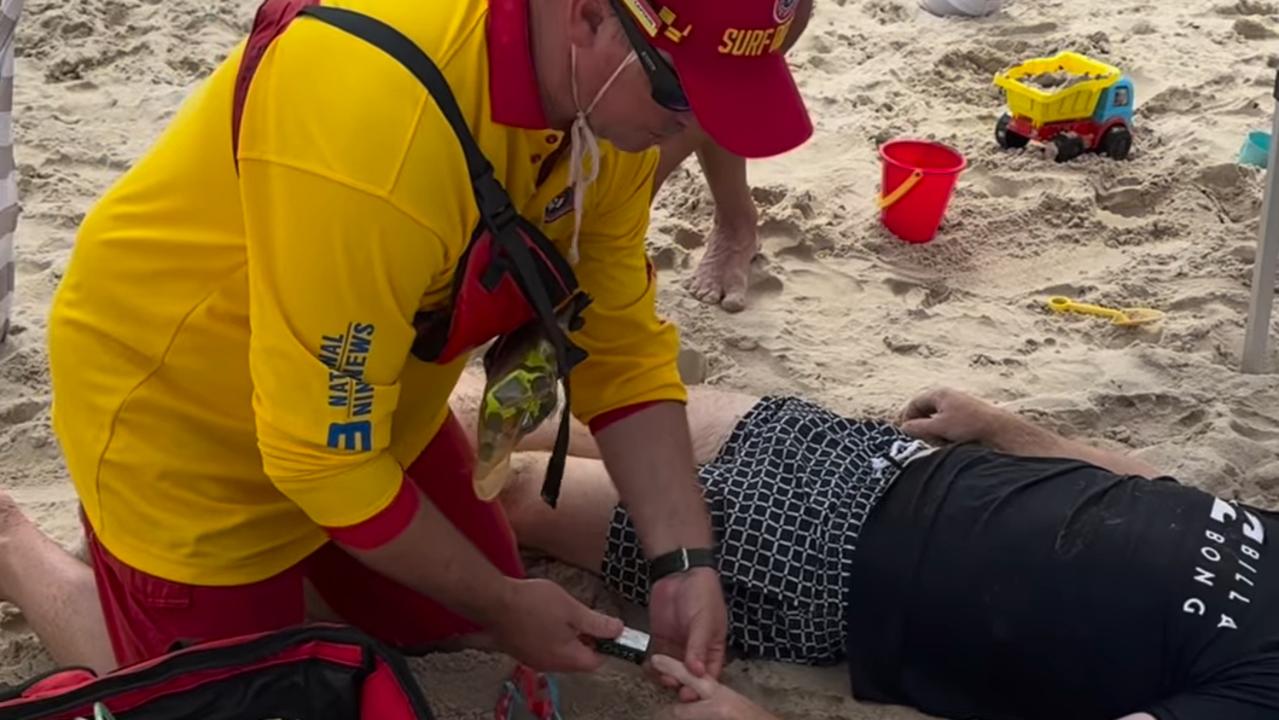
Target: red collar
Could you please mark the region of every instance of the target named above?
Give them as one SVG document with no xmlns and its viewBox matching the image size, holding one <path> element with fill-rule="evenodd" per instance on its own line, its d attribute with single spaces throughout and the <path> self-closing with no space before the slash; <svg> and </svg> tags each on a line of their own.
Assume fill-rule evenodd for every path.
<svg viewBox="0 0 1279 720">
<path fill-rule="evenodd" d="M 501 124 L 526 129 L 546 129 L 548 125 L 544 112 L 533 60 L 529 29 L 529 0 L 489 0 L 487 31 L 492 119 Z"/>
</svg>

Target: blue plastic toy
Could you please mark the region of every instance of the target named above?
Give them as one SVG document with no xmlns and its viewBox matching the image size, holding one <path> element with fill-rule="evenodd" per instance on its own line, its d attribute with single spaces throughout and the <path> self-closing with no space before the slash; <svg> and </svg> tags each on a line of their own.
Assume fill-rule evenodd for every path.
<svg viewBox="0 0 1279 720">
<path fill-rule="evenodd" d="M 1249 133 L 1239 154 L 1238 164 L 1266 169 L 1268 165 L 1271 143 L 1271 135 L 1263 131 L 1254 131 Z"/>
</svg>

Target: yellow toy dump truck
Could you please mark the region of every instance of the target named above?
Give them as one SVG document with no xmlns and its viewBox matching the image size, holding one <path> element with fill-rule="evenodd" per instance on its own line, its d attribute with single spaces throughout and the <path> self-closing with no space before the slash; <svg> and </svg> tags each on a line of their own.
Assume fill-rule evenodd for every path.
<svg viewBox="0 0 1279 720">
<path fill-rule="evenodd" d="M 1005 149 L 1022 148 L 1033 140 L 1055 146 L 1057 162 L 1066 162 L 1087 152 L 1099 152 L 1117 160 L 1127 159 L 1131 149 L 1134 90 L 1132 81 L 1117 68 L 1074 52 L 1064 52 L 1054 56 L 1028 60 L 997 75 L 993 82 L 1005 91 L 1007 111 L 998 121 L 995 134 L 998 144 Z"/>
</svg>

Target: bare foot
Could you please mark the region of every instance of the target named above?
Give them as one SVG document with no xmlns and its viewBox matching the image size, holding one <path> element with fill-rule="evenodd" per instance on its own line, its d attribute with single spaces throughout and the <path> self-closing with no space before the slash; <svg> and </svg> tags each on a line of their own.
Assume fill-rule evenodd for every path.
<svg viewBox="0 0 1279 720">
<path fill-rule="evenodd" d="M 689 292 L 702 302 L 719 305 L 728 312 L 738 312 L 746 308 L 746 296 L 752 260 L 760 250 L 756 216 L 753 212 L 750 217 L 726 221 L 717 218 L 714 226 L 707 239 L 707 250 L 686 286 Z"/>
</svg>

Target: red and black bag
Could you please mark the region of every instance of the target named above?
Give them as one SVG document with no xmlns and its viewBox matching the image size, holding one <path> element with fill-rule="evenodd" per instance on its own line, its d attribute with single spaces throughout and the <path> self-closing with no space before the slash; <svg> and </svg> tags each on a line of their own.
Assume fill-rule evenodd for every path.
<svg viewBox="0 0 1279 720">
<path fill-rule="evenodd" d="M 454 274 L 451 299 L 447 309 L 419 313 L 415 320 L 417 336 L 411 352 L 422 361 L 445 364 L 495 339 L 510 336 L 521 330 L 541 333 L 555 349 L 558 374 L 565 400 L 554 449 L 549 462 L 541 496 L 554 508 L 557 501 L 568 447 L 571 398 L 568 377 L 573 368 L 586 359 L 587 353 L 571 341 L 567 332 L 579 330 L 585 322 L 581 315 L 592 299 L 580 288 L 572 268 L 538 226 L 521 216 L 472 134 L 445 78 L 429 56 L 398 30 L 370 16 L 347 9 L 319 5 L 319 0 L 266 0 L 259 9 L 239 67 L 233 103 L 232 130 L 233 152 L 238 152 L 242 116 L 252 78 L 271 43 L 299 16 L 308 16 L 346 32 L 384 51 L 407 69 L 426 88 L 456 136 L 466 164 L 480 218 Z M 503 342 L 492 345 L 489 353 L 502 352 Z"/>
<path fill-rule="evenodd" d="M 117 720 L 430 720 L 433 716 L 404 659 L 388 647 L 350 627 L 329 625 L 314 625 L 266 634 L 200 644 L 96 678 L 89 669 L 61 669 L 13 689 L 0 690 L 0 720 L 71 720 L 78 717 L 93 718 L 95 703 L 102 703 Z"/>
</svg>

